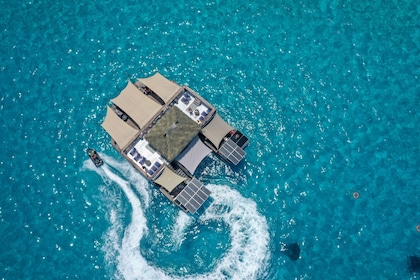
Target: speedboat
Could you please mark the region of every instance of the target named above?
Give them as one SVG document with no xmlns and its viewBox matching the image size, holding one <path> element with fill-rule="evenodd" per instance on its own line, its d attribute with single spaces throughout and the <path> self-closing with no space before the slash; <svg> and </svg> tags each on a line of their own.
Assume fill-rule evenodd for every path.
<svg viewBox="0 0 420 280">
<path fill-rule="evenodd" d="M 88 148 L 87 152 L 89 157 L 95 165 L 97 167 L 99 167 L 103 165 L 103 161 L 98 154 L 93 148 Z"/>
</svg>

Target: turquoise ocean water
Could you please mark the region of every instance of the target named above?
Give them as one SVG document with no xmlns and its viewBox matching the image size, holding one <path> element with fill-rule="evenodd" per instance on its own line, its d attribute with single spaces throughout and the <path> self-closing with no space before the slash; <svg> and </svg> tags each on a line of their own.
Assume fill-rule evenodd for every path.
<svg viewBox="0 0 420 280">
<path fill-rule="evenodd" d="M 62 1 L 37 0 L 27 1 L 0 0 L 1 45 L 0 63 L 0 145 L 0 232 L 2 239 L 0 254 L 0 279 L 312 279 L 412 279 L 420 277 L 407 271 L 407 256 L 420 255 L 419 208 L 420 186 L 420 113 L 420 6 L 418 1 L 325 1 L 238 0 L 194 1 Z M 197 176 L 213 193 L 214 202 L 196 222 L 170 203 L 113 150 L 108 136 L 101 127 L 107 102 L 119 93 L 128 78 L 146 77 L 158 71 L 180 84 L 187 84 L 216 106 L 224 119 L 248 135 L 251 142 L 244 162 L 234 168 L 212 155 L 199 166 Z M 87 147 L 95 147 L 106 161 L 104 168 L 95 169 L 84 153 Z M 301 257 L 294 262 L 280 252 L 281 244 L 300 243 Z"/>
</svg>

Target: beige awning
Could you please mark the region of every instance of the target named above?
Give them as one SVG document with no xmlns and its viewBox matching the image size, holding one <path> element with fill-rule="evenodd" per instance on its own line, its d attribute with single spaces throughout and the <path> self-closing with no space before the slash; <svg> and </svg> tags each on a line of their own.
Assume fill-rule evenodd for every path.
<svg viewBox="0 0 420 280">
<path fill-rule="evenodd" d="M 165 103 L 166 104 L 174 97 L 181 88 L 179 85 L 167 79 L 159 73 L 156 73 L 156 74 L 148 78 L 138 79 L 139 81 L 145 85 L 159 96 Z"/>
<path fill-rule="evenodd" d="M 132 127 L 125 122 L 118 116 L 115 113 L 111 108 L 107 106 L 107 113 L 104 121 L 102 124 L 102 126 L 114 140 L 118 145 L 120 149 L 124 149 L 130 142 L 134 140 L 135 135 L 137 134 L 138 130 Z"/>
<path fill-rule="evenodd" d="M 212 142 L 214 146 L 218 149 L 220 144 L 223 139 L 233 128 L 228 124 L 216 113 L 212 120 L 202 129 L 202 134 Z"/>
<path fill-rule="evenodd" d="M 110 100 L 115 104 L 135 121 L 140 128 L 143 129 L 147 123 L 155 117 L 163 107 L 161 105 L 154 101 L 137 89 L 135 85 L 128 81 L 127 85 L 116 98 Z"/>
<path fill-rule="evenodd" d="M 168 192 L 170 192 L 174 189 L 181 183 L 187 179 L 183 177 L 182 177 L 175 173 L 171 170 L 168 168 L 166 166 L 161 174 L 154 182 L 165 188 Z"/>
</svg>

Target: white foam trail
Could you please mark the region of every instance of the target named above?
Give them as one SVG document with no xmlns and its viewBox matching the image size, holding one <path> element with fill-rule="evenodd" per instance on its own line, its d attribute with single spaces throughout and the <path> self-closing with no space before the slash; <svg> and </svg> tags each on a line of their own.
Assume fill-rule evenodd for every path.
<svg viewBox="0 0 420 280">
<path fill-rule="evenodd" d="M 214 202 L 204 214 L 202 218 L 205 220 L 216 220 L 221 219 L 230 226 L 231 246 L 229 250 L 219 262 L 213 272 L 206 276 L 209 279 L 256 279 L 263 271 L 269 258 L 269 236 L 267 223 L 265 218 L 258 213 L 256 203 L 250 199 L 243 198 L 236 190 L 231 189 L 227 186 L 213 185 L 207 187 L 212 191 L 212 195 Z"/>
<path fill-rule="evenodd" d="M 175 222 L 173 229 L 171 238 L 173 246 L 173 250 L 175 251 L 179 249 L 185 239 L 185 231 L 194 221 L 194 219 L 182 211 L 179 211 L 179 213 Z"/>
<path fill-rule="evenodd" d="M 269 251 L 269 238 L 267 222 L 263 216 L 258 213 L 256 204 L 253 200 L 242 197 L 239 192 L 231 189 L 227 186 L 209 185 L 214 201 L 200 218 L 204 222 L 213 220 L 222 221 L 229 225 L 231 244 L 228 250 L 218 262 L 213 271 L 204 274 L 179 277 L 169 275 L 163 270 L 152 265 L 142 256 L 138 247 L 141 240 L 147 231 L 147 223 L 142 207 L 142 203 L 130 187 L 129 182 L 121 178 L 104 165 L 103 171 L 107 178 L 121 187 L 128 199 L 132 207 L 131 222 L 125 230 L 122 240 L 113 232 L 121 226 L 117 219 L 113 220 L 111 212 L 112 228 L 107 236 L 110 243 L 105 250 L 113 250 L 117 266 L 118 276 L 127 279 L 248 279 L 257 279 L 264 271 L 270 256 Z M 174 225 L 172 236 L 177 240 L 184 239 L 185 229 L 193 224 L 193 220 L 187 215 L 181 214 L 177 218 L 178 225 Z M 122 174 L 127 174 L 129 181 L 142 181 L 135 177 L 140 175 L 129 172 L 123 170 Z M 103 156 L 109 164 L 121 170 L 122 164 Z M 148 183 L 143 179 L 140 189 L 146 188 Z M 174 246 L 180 246 L 182 241 Z M 147 197 L 146 202 L 150 202 Z"/>
<path fill-rule="evenodd" d="M 150 186 L 147 180 L 135 169 L 127 161 L 119 162 L 114 159 L 113 158 L 103 154 L 100 155 L 108 165 L 117 170 L 121 173 L 124 177 L 129 179 L 129 181 L 139 193 L 142 199 L 143 207 L 148 209 L 150 201 Z"/>
<path fill-rule="evenodd" d="M 107 184 L 111 181 L 119 185 L 127 197 L 132 207 L 131 223 L 126 229 L 122 241 L 118 236 L 117 229 L 122 225 L 111 212 L 111 220 L 112 226 L 107 235 L 108 241 L 104 247 L 107 261 L 111 264 L 116 260 L 117 264 L 118 276 L 128 279 L 152 279 L 148 277 L 155 277 L 162 280 L 165 276 L 163 272 L 155 269 L 152 266 L 148 265 L 146 260 L 141 255 L 138 247 L 141 239 L 147 231 L 147 226 L 146 221 L 139 198 L 135 194 L 130 187 L 128 182 L 124 180 L 110 170 L 105 163 L 101 168 L 96 168 L 93 164 L 85 163 L 85 167 L 99 174 Z M 112 166 L 124 167 L 124 163 L 119 163 L 112 159 L 101 154 L 101 157 Z M 139 272 L 138 267 L 147 267 L 147 278 L 138 277 L 135 275 L 141 275 L 141 269 Z M 148 182 L 143 178 L 142 186 L 136 189 L 143 189 Z M 137 173 L 130 178 L 135 181 L 141 181 L 136 179 Z"/>
<path fill-rule="evenodd" d="M 119 248 L 119 244 L 113 241 L 119 239 L 119 233 L 123 231 L 122 224 L 118 222 L 118 211 L 114 209 L 111 209 L 110 214 L 110 222 L 113 226 L 110 228 L 106 234 L 105 243 L 102 249 L 105 253 L 105 259 L 107 263 L 111 263 L 115 260 L 116 256 L 115 252 L 118 252 Z"/>
</svg>

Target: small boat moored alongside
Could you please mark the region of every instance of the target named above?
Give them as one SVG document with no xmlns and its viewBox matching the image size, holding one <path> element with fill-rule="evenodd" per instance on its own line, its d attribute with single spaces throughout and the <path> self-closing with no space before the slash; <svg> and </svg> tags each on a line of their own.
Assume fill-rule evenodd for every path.
<svg viewBox="0 0 420 280">
<path fill-rule="evenodd" d="M 99 167 L 103 165 L 103 161 L 98 154 L 93 148 L 88 148 L 87 152 L 89 157 L 95 165 L 97 167 Z"/>
</svg>

